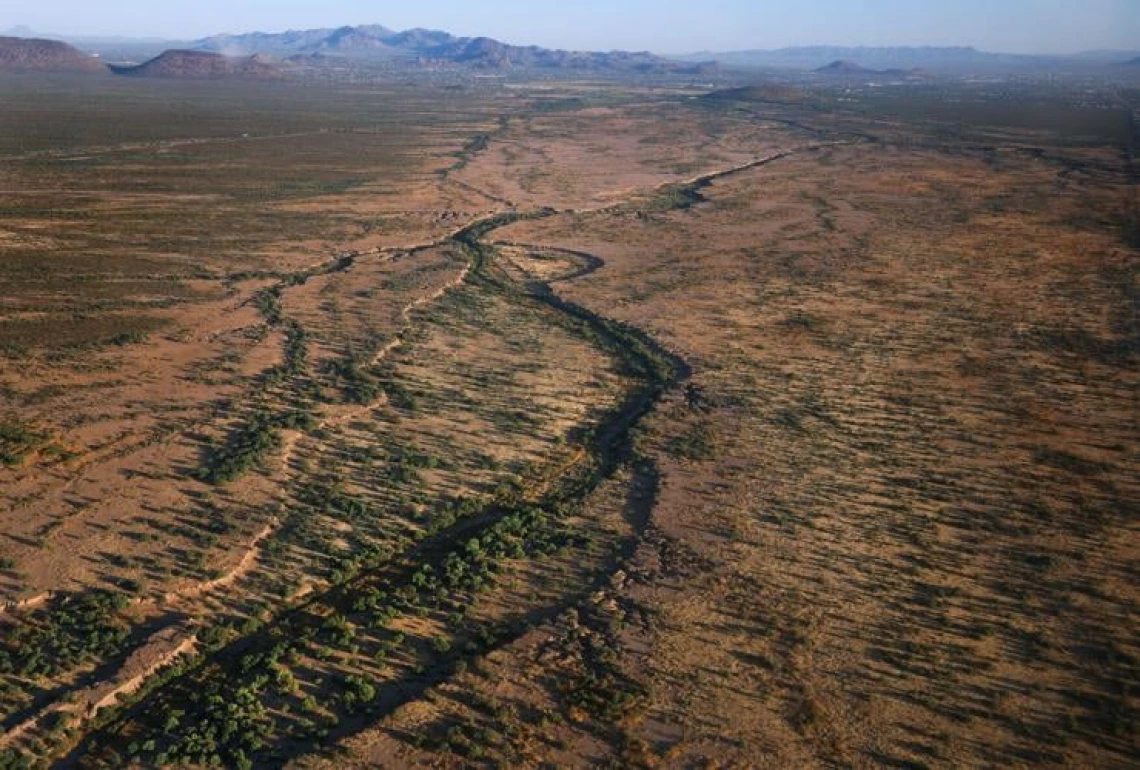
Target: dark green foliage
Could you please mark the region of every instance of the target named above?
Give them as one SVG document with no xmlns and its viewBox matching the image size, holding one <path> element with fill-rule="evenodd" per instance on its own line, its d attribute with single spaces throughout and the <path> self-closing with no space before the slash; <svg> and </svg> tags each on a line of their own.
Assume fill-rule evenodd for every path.
<svg viewBox="0 0 1140 770">
<path fill-rule="evenodd" d="M 96 589 L 81 593 L 66 595 L 43 610 L 5 629 L 0 636 L 0 671 L 27 676 L 50 676 L 94 660 L 104 660 L 119 653 L 128 637 L 128 627 L 119 614 L 129 603 L 125 593 Z"/>
<path fill-rule="evenodd" d="M 328 483 L 317 480 L 306 485 L 298 491 L 297 498 L 299 502 L 310 507 L 315 511 L 327 513 L 341 520 L 356 523 L 369 521 L 379 515 L 365 501 L 345 494 L 338 483 Z"/>
<path fill-rule="evenodd" d="M 374 685 L 366 679 L 358 675 L 347 675 L 342 682 L 343 692 L 342 701 L 346 709 L 351 713 L 356 713 L 365 709 L 375 698 L 377 693 Z"/>
<path fill-rule="evenodd" d="M 12 748 L 0 750 L 0 770 L 23 770 L 35 767 L 35 763 L 32 757 L 24 754 Z"/>
<path fill-rule="evenodd" d="M 274 286 L 262 290 L 255 295 L 254 299 L 254 303 L 258 310 L 269 324 L 274 326 L 279 324 L 282 320 L 282 310 L 280 302 L 281 290 L 280 286 Z"/>
<path fill-rule="evenodd" d="M 441 507 L 433 516 L 428 525 L 428 531 L 432 534 L 444 531 L 459 521 L 483 510 L 486 505 L 478 500 L 467 498 L 461 498 Z"/>
<path fill-rule="evenodd" d="M 617 721 L 634 709 L 646 696 L 646 691 L 641 684 L 626 676 L 613 663 L 598 663 L 593 669 L 588 671 L 567 690 L 567 699 L 573 704 L 593 715 L 609 722 Z"/>
<path fill-rule="evenodd" d="M 648 693 L 646 687 L 623 671 L 621 664 L 621 644 L 615 635 L 614 616 L 597 605 L 586 605 L 580 620 L 584 628 L 590 629 L 591 633 L 573 635 L 573 641 L 581 657 L 582 667 L 578 674 L 562 680 L 562 691 L 567 702 L 586 711 L 595 717 L 611 723 L 617 722 L 643 703 Z"/>
<path fill-rule="evenodd" d="M 15 422 L 0 422 L 0 464 L 8 466 L 18 465 L 47 441 L 47 435 L 33 429 L 27 425 Z"/>
<path fill-rule="evenodd" d="M 695 184 L 685 185 L 676 184 L 664 187 L 659 191 L 649 206 L 650 211 L 687 210 L 706 200 Z"/>
<path fill-rule="evenodd" d="M 475 156 L 486 149 L 489 145 L 491 139 L 491 135 L 486 133 L 482 133 L 473 137 L 465 143 L 462 149 L 453 155 L 458 159 L 447 171 L 457 171 L 463 169 L 470 161 Z"/>
<path fill-rule="evenodd" d="M 491 138 L 489 134 L 484 133 L 477 135 L 467 142 L 462 150 L 466 153 L 471 154 L 480 152 L 484 150 L 488 147 Z"/>
<path fill-rule="evenodd" d="M 148 336 L 145 331 L 135 330 L 131 330 L 120 333 L 111 339 L 110 344 L 118 346 L 123 346 L 145 342 Z"/>
<path fill-rule="evenodd" d="M 306 366 L 308 353 L 307 344 L 307 336 L 305 330 L 298 322 L 290 320 L 287 324 L 284 373 L 293 377 L 304 373 Z"/>
<path fill-rule="evenodd" d="M 156 765 L 195 764 L 209 766 L 223 765 L 237 767 L 251 767 L 249 757 L 263 748 L 268 722 L 268 714 L 259 697 L 259 690 L 267 683 L 259 681 L 259 686 L 240 687 L 224 693 L 212 692 L 204 697 L 195 722 L 181 733 L 173 732 L 169 747 L 152 758 Z M 146 755 L 148 745 L 153 752 L 156 743 L 149 741 L 141 749 Z"/>
<path fill-rule="evenodd" d="M 369 404 L 377 400 L 383 391 L 380 385 L 374 376 L 364 370 L 365 363 L 358 355 L 350 354 L 339 360 L 329 362 L 326 366 L 326 372 L 334 381 L 343 393 L 345 401 L 356 404 Z"/>
<path fill-rule="evenodd" d="M 808 331 L 816 329 L 819 325 L 819 320 L 808 314 L 801 311 L 796 311 L 791 313 L 781 322 L 783 326 L 789 329 L 800 329 Z"/>
<path fill-rule="evenodd" d="M 263 411 L 259 411 L 247 422 L 234 431 L 224 445 L 216 449 L 205 467 L 199 470 L 197 478 L 210 483 L 219 484 L 233 481 L 256 465 L 260 460 L 280 446 L 281 442 L 280 428 L 281 423 Z"/>
</svg>

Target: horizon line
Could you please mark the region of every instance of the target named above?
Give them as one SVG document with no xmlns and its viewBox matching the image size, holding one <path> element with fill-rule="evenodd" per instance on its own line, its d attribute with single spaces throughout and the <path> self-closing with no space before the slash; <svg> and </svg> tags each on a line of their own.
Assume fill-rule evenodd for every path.
<svg viewBox="0 0 1140 770">
<path fill-rule="evenodd" d="M 551 49 L 547 46 L 537 46 L 551 50 L 644 52 L 674 56 L 719 55 L 821 48 L 857 50 L 892 49 L 904 49 L 969 50 L 985 54 L 1034 57 L 1063 57 L 1094 53 L 1140 53 L 1140 45 L 1130 48 L 1084 48 L 1065 51 L 1056 50 L 1033 52 L 1010 50 L 989 50 L 970 43 L 892 43 L 866 43 L 850 44 L 813 42 L 782 45 L 775 47 L 744 47 L 725 49 L 705 48 L 682 50 L 666 50 L 630 47 L 616 48 L 565 48 Z M 226 36 L 241 36 L 255 34 L 273 35 L 320 30 L 334 30 L 367 26 L 383 27 L 397 33 L 418 30 L 444 33 L 459 38 L 485 38 L 520 47 L 536 45 L 531 43 L 518 43 L 487 35 L 467 35 L 429 27 L 411 27 L 402 30 L 389 27 L 382 23 L 370 22 L 366 23 L 315 27 L 291 27 L 279 30 L 255 29 L 237 32 L 217 32 L 204 36 L 183 38 L 141 33 L 137 34 L 85 32 L 59 33 L 34 29 L 24 24 L 16 24 L 0 30 L 0 35 L 24 37 L 29 35 L 14 35 L 16 31 L 25 30 L 33 37 L 63 41 L 87 39 L 119 40 L 145 42 L 186 43 Z"/>
</svg>

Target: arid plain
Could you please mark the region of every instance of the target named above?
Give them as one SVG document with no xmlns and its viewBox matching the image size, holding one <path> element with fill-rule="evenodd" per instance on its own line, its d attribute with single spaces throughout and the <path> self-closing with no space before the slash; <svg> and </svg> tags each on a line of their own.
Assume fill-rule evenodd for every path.
<svg viewBox="0 0 1140 770">
<path fill-rule="evenodd" d="M 952 114 L 932 108 L 929 87 L 878 93 L 597 82 L 360 86 L 26 77 L 0 83 L 0 585 L 0 766 L 180 766 L 1125 767 L 1135 762 L 1140 674 L 1137 578 L 1140 209 L 1134 191 L 1135 91 L 1110 90 L 1096 107 L 1044 86 L 1022 107 L 961 85 Z"/>
</svg>

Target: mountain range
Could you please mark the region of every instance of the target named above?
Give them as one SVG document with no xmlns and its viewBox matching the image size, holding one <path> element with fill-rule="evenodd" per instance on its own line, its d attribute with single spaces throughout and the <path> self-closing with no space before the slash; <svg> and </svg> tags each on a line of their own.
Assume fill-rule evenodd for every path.
<svg viewBox="0 0 1140 770">
<path fill-rule="evenodd" d="M 398 32 L 379 24 L 268 33 L 223 34 L 190 41 L 118 37 L 76 37 L 45 35 L 20 26 L 7 31 L 9 42 L 0 44 L 0 70 L 42 69 L 56 56 L 60 71 L 99 69 L 90 62 L 81 65 L 75 54 L 48 51 L 41 39 L 32 46 L 42 49 L 40 55 L 20 48 L 12 39 L 51 38 L 68 42 L 80 50 L 111 62 L 137 64 L 171 50 L 207 52 L 227 56 L 225 61 L 170 56 L 149 70 L 176 76 L 183 63 L 189 72 L 264 72 L 265 59 L 256 66 L 237 63 L 254 55 L 283 59 L 282 67 L 323 67 L 344 60 L 364 67 L 373 64 L 402 67 L 449 66 L 486 70 L 541 69 L 594 72 L 708 74 L 718 67 L 783 69 L 854 75 L 926 73 L 949 74 L 1034 71 L 1085 70 L 1108 67 L 1140 67 L 1140 51 L 1092 51 L 1078 54 L 1047 56 L 982 52 L 970 47 L 850 47 L 816 46 L 714 53 L 708 52 L 666 58 L 647 52 L 582 52 L 513 45 L 485 37 L 461 37 L 442 31 L 417 28 Z"/>
<path fill-rule="evenodd" d="M 713 64 L 675 61 L 646 52 L 593 52 L 556 50 L 533 46 L 516 46 L 485 37 L 461 37 L 439 30 L 414 29 L 398 32 L 378 24 L 270 33 L 223 34 L 192 41 L 133 40 L 124 38 L 61 38 L 83 50 L 124 66 L 163 55 L 162 61 L 130 73 L 161 72 L 166 77 L 176 76 L 184 65 L 192 77 L 208 72 L 249 74 L 251 68 L 237 63 L 252 56 L 269 56 L 284 60 L 285 70 L 291 65 L 321 66 L 339 58 L 362 65 L 382 63 L 404 66 L 442 65 L 487 70 L 540 69 L 649 74 L 708 72 Z M 13 30 L 22 39 L 55 37 L 20 27 Z M 225 55 L 225 60 L 187 56 L 186 51 Z M 178 56 L 165 56 L 173 50 Z M 122 66 L 116 72 L 126 73 Z"/>
<path fill-rule="evenodd" d="M 437 30 L 416 29 L 397 32 L 380 25 L 373 24 L 275 33 L 259 32 L 224 34 L 192 41 L 133 40 L 125 38 L 76 38 L 38 33 L 21 26 L 9 31 L 22 39 L 58 38 L 111 62 L 133 65 L 169 50 L 210 52 L 227 56 L 230 61 L 255 55 L 278 57 L 294 64 L 319 65 L 328 57 L 351 60 L 357 64 L 380 63 L 410 66 L 431 65 L 452 65 L 490 70 L 532 69 L 632 73 L 707 73 L 711 65 L 704 63 L 679 62 L 644 51 L 570 51 L 528 46 L 517 46 L 489 38 L 466 38 Z M 152 70 L 168 73 L 178 68 L 175 64 L 184 63 L 193 71 L 222 66 L 216 61 L 207 66 L 208 58 L 170 57 Z"/>
<path fill-rule="evenodd" d="M 677 57 L 686 61 L 713 60 L 726 67 L 805 70 L 816 70 L 830 62 L 842 61 L 871 70 L 925 70 L 942 74 L 951 74 L 1045 70 L 1083 70 L 1118 65 L 1138 55 L 1140 51 L 1093 51 L 1064 55 L 1041 55 L 994 53 L 980 51 L 972 47 L 865 47 L 806 46 L 767 50 L 751 50 L 724 52 L 703 52 Z"/>
<path fill-rule="evenodd" d="M 487 37 L 459 37 L 443 31 L 419 28 L 398 32 L 376 24 L 332 29 L 296 30 L 273 34 L 259 32 L 237 35 L 220 35 L 193 41 L 188 48 L 234 55 L 268 54 L 288 58 L 319 55 L 332 55 L 360 60 L 411 60 L 422 62 L 459 64 L 484 69 L 555 69 L 655 73 L 678 72 L 701 72 L 708 64 L 676 62 L 647 52 L 592 52 L 570 51 L 507 44 Z"/>
</svg>

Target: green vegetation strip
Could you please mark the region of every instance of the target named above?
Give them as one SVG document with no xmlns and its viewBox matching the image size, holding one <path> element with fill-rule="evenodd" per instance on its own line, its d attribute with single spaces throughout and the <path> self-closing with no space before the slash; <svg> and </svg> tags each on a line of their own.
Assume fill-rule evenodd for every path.
<svg viewBox="0 0 1140 770">
<path fill-rule="evenodd" d="M 100 766 L 185 764 L 240 767 L 273 766 L 359 727 L 446 677 L 468 656 L 480 654 L 519 633 L 517 628 L 474 627 L 465 621 L 465 610 L 517 563 L 587 546 L 567 525 L 578 504 L 631 457 L 629 431 L 666 389 L 688 375 L 687 367 L 637 328 L 604 318 L 558 296 L 546 286 L 530 286 L 525 295 L 568 316 L 581 334 L 623 361 L 628 373 L 641 383 L 585 437 L 593 461 L 571 467 L 537 502 L 526 503 L 513 491 L 485 506 L 444 511 L 427 535 L 395 560 L 382 548 L 370 548 L 340 565 L 333 586 L 321 595 L 264 623 L 254 618 L 237 627 L 222 625 L 200 636 L 205 653 L 196 664 L 157 677 L 119 714 L 109 718 L 75 753 Z M 204 477 L 218 482 L 234 478 L 278 445 L 280 422 L 260 411 L 235 433 L 210 464 Z M 493 290 L 520 292 L 489 270 L 496 252 L 481 241 L 482 236 L 525 215 L 510 214 L 483 220 L 455 236 L 473 263 L 469 281 Z M 606 659 L 586 673 L 587 708 L 602 715 L 622 708 L 640 693 Z M 422 644 L 391 627 L 396 619 L 421 616 L 444 618 L 449 632 Z M 373 681 L 356 673 L 344 673 L 344 664 L 366 654 L 375 662 L 400 657 L 404 675 Z M 346 385 L 358 382 L 353 361 L 336 371 Z M 313 500 L 309 503 L 352 507 L 351 501 Z M 549 215 L 545 209 L 525 216 Z"/>
</svg>

